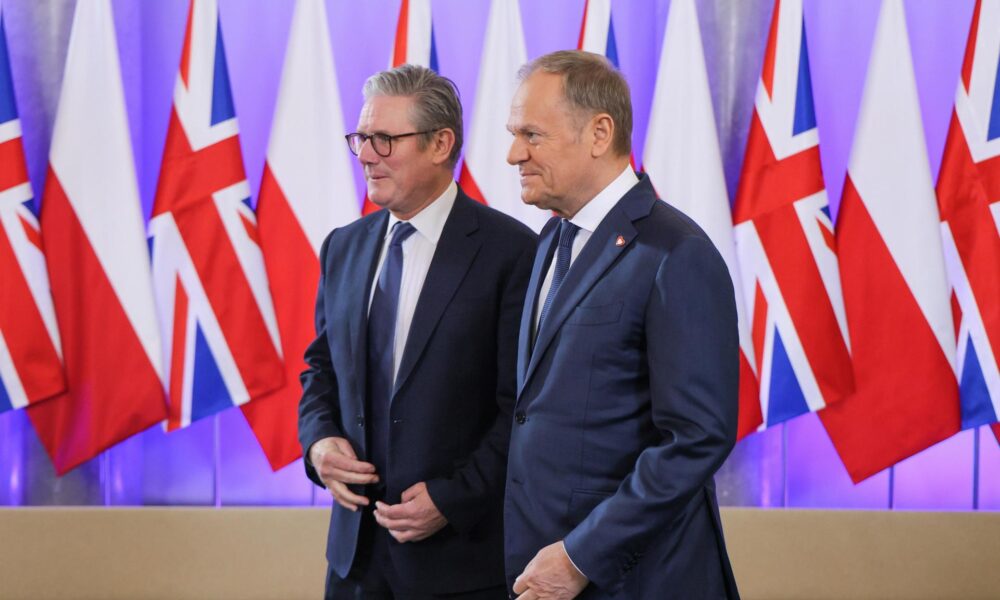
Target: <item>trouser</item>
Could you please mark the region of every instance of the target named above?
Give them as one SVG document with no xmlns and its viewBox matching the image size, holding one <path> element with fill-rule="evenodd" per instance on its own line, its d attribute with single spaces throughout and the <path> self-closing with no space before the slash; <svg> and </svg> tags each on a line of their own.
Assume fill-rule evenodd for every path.
<svg viewBox="0 0 1000 600">
<path fill-rule="evenodd" d="M 504 600 L 508 598 L 504 584 L 484 589 L 448 594 L 435 594 L 414 590 L 408 582 L 402 581 L 394 567 L 389 550 L 391 537 L 387 530 L 377 525 L 370 507 L 364 507 L 360 526 L 356 556 L 351 571 L 345 579 L 328 567 L 325 599 L 330 600 L 430 600 L 437 599 L 460 600 Z"/>
</svg>

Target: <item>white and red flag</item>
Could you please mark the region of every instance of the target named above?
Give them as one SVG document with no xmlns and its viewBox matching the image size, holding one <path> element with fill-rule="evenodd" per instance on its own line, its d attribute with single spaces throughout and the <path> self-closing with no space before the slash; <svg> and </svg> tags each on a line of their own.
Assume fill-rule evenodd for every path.
<svg viewBox="0 0 1000 600">
<path fill-rule="evenodd" d="M 885 0 L 882 4 L 859 113 L 837 225 L 840 266 L 857 392 L 818 413 L 852 480 L 858 482 L 958 432 L 960 424 L 957 383 L 954 369 L 955 339 L 941 239 L 940 221 L 928 160 L 902 0 Z"/>
<path fill-rule="evenodd" d="M 612 18 L 611 0 L 585 0 L 584 12 L 577 49 L 603 55 L 617 68 L 619 67 L 618 54 Z"/>
<path fill-rule="evenodd" d="M 517 170 L 506 162 L 511 137 L 506 128 L 511 102 L 518 85 L 516 73 L 527 61 L 527 54 L 522 28 L 518 0 L 492 0 L 482 53 L 472 125 L 466 137 L 468 141 L 459 180 L 463 190 L 471 197 L 489 205 L 519 220 L 539 232 L 552 214 L 522 203 L 520 179 Z"/>
<path fill-rule="evenodd" d="M 949 274 L 957 340 L 957 361 L 963 428 L 974 427 L 1000 420 L 1000 270 L 1000 0 L 980 0 L 976 5 L 937 186 L 937 193 L 946 266 Z"/>
<path fill-rule="evenodd" d="M 216 0 L 192 0 L 158 185 L 149 231 L 151 237 L 153 281 L 162 335 L 170 413 L 166 423 L 168 431 L 186 426 L 194 421 L 261 396 L 280 387 L 285 380 L 277 324 L 266 277 L 254 212 L 250 206 L 250 190 L 244 170 Z"/>
<path fill-rule="evenodd" d="M 437 53 L 431 13 L 431 0 L 402 0 L 399 13 L 393 47 L 388 67 L 393 68 L 405 64 L 416 64 L 439 72 Z M 379 210 L 378 206 L 371 202 L 366 193 L 363 204 L 362 214 L 366 215 Z"/>
<path fill-rule="evenodd" d="M 303 358 L 306 347 L 315 338 L 314 305 L 320 270 L 318 255 L 323 239 L 334 228 L 351 222 L 359 216 L 348 148 L 346 143 L 341 104 L 323 0 L 298 0 L 294 13 L 257 208 L 260 238 L 278 323 L 285 362 L 285 384 L 279 390 L 241 407 L 273 469 L 277 470 L 302 455 L 297 436 L 297 408 L 301 395 L 299 375 L 306 367 Z"/>
<path fill-rule="evenodd" d="M 740 409 L 738 435 L 742 437 L 756 430 L 762 422 L 756 377 L 754 354 L 742 296 L 739 291 L 743 289 L 735 250 L 731 215 L 696 8 L 693 0 L 673 0 L 670 6 L 656 84 L 643 162 L 645 170 L 662 198 L 694 219 L 706 232 L 727 264 L 734 286 L 738 320 L 740 349 L 739 398 Z"/>
<path fill-rule="evenodd" d="M 5 35 L 2 4 L 0 6 L 0 283 L 0 359 L 0 413 L 49 398 L 65 390 L 59 335 L 47 277 L 39 224 L 33 209 L 33 195 L 26 165 Z"/>
<path fill-rule="evenodd" d="M 150 267 L 121 77 L 111 0 L 85 0 L 76 4 L 59 102 L 56 115 L 40 221 L 53 300 L 59 326 L 68 390 L 64 395 L 27 407 L 29 416 L 59 475 L 120 441 L 162 420 L 166 414 L 161 376 L 161 349 L 150 279 Z"/>
<path fill-rule="evenodd" d="M 744 287 L 742 293 L 748 311 L 760 391 L 760 412 L 766 427 L 805 413 L 816 411 L 848 395 L 853 389 L 853 376 L 834 234 L 820 162 L 819 141 L 813 102 L 809 62 L 801 0 L 776 0 L 734 211 L 736 250 Z"/>
</svg>

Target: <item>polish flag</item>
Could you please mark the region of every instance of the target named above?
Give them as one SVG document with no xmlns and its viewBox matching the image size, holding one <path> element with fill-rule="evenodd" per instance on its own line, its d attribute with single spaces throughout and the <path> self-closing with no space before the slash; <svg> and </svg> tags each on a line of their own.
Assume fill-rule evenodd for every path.
<svg viewBox="0 0 1000 600">
<path fill-rule="evenodd" d="M 2 5 L 0 5 L 0 280 L 3 284 L 0 288 L 0 413 L 49 398 L 65 390 L 65 380 L 61 360 L 61 345 L 47 276 L 39 225 L 33 206 L 33 196 L 26 165 L 5 37 Z"/>
<path fill-rule="evenodd" d="M 439 71 L 435 40 L 431 15 L 431 0 L 402 0 L 397 25 L 393 48 L 390 59 L 389 67 L 393 68 L 405 64 L 415 64 Z M 379 210 L 378 206 L 371 202 L 366 193 L 364 200 L 362 214 L 366 215 Z"/>
<path fill-rule="evenodd" d="M 303 358 L 306 347 L 315 338 L 314 305 L 320 270 L 318 255 L 323 240 L 331 229 L 348 224 L 359 217 L 349 153 L 344 140 L 345 131 L 324 0 L 298 0 L 293 18 L 258 204 L 259 233 L 281 336 L 282 351 L 285 358 L 285 384 L 279 390 L 241 407 L 274 471 L 297 459 L 302 453 L 297 438 L 297 407 L 302 391 L 298 376 L 306 367 Z"/>
<path fill-rule="evenodd" d="M 819 139 L 814 111 L 810 72 L 801 0 L 777 0 L 774 11 L 734 212 L 736 248 L 744 284 L 743 298 L 751 316 L 751 333 L 760 389 L 760 411 L 767 427 L 805 413 L 817 411 L 853 392 L 853 375 L 834 234 L 820 162 Z"/>
<path fill-rule="evenodd" d="M 1000 77 L 1000 0 L 980 0 L 976 6 L 937 187 L 945 261 L 951 285 L 951 298 L 958 341 L 956 361 L 958 370 L 963 428 L 975 427 L 1000 420 L 1000 281 Z"/>
<path fill-rule="evenodd" d="M 260 397 L 284 385 L 284 371 L 278 329 L 268 285 L 240 147 L 237 120 L 228 77 L 222 32 L 216 0 L 192 0 L 189 6 L 188 22 L 153 212 L 149 225 L 152 248 L 153 282 L 162 334 L 169 405 L 168 432 L 184 427 L 200 419 Z"/>
<path fill-rule="evenodd" d="M 527 53 L 522 30 L 518 0 L 492 0 L 483 49 L 472 124 L 459 181 L 466 194 L 520 220 L 538 233 L 552 214 L 521 202 L 521 186 L 517 170 L 506 162 L 511 139 L 506 127 L 511 102 L 518 86 L 516 75 L 519 68 L 527 62 Z"/>
<path fill-rule="evenodd" d="M 858 482 L 956 433 L 961 425 L 955 371 L 955 341 L 936 199 L 930 173 L 902 0 L 884 0 L 875 36 L 837 226 L 841 275 L 853 357 L 856 393 L 818 413 L 852 480 Z"/>
<path fill-rule="evenodd" d="M 86 0 L 76 5 L 51 147 L 50 166 L 42 201 L 41 226 L 54 304 L 59 323 L 68 388 L 67 394 L 28 407 L 28 414 L 57 471 L 61 475 L 109 447 L 157 423 L 166 416 L 161 370 L 161 353 L 143 220 L 134 166 L 110 0 Z"/>
<path fill-rule="evenodd" d="M 705 230 L 726 263 L 734 285 L 741 353 L 740 365 L 738 438 L 753 432 L 762 424 L 753 348 L 743 299 L 739 291 L 743 289 L 734 243 L 733 226 L 717 134 L 696 8 L 693 0 L 673 0 L 670 6 L 654 96 L 644 157 L 644 168 L 662 198 L 691 217 Z"/>
</svg>

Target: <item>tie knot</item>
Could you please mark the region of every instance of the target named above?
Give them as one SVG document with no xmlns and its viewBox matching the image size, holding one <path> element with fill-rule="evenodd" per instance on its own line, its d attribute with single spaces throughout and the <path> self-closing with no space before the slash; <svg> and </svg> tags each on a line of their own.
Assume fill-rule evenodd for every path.
<svg viewBox="0 0 1000 600">
<path fill-rule="evenodd" d="M 410 236 L 417 231 L 410 223 L 399 221 L 393 227 L 391 245 L 394 246 L 399 246 Z"/>
<path fill-rule="evenodd" d="M 568 220 L 564 219 L 560 222 L 559 245 L 560 247 L 571 248 L 574 239 L 577 232 L 580 228 Z"/>
</svg>

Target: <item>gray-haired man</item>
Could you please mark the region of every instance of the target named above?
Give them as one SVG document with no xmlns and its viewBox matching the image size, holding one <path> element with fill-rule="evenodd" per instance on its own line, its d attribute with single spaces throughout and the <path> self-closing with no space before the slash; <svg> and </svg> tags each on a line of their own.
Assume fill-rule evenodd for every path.
<svg viewBox="0 0 1000 600">
<path fill-rule="evenodd" d="M 316 305 L 316 339 L 307 350 L 298 430 L 311 480 L 329 489 L 335 501 L 328 536 L 327 598 L 504 598 L 502 504 L 514 390 L 517 329 L 535 247 L 535 234 L 516 221 L 468 198 L 451 179 L 462 141 L 462 112 L 453 83 L 426 68 L 407 65 L 371 76 L 364 88 L 365 100 L 357 130 L 346 138 L 365 169 L 369 199 L 385 209 L 332 232 L 322 246 L 320 260 L 322 272 Z"/>
</svg>

